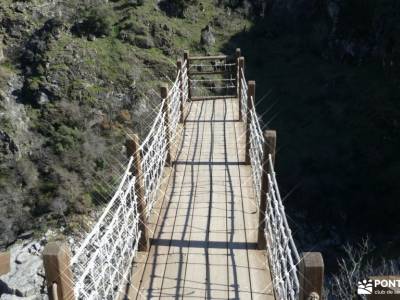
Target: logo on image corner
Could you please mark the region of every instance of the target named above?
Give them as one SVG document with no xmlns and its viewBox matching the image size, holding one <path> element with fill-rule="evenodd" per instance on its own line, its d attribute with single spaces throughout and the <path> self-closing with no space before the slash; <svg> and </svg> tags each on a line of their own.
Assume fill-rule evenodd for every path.
<svg viewBox="0 0 400 300">
<path fill-rule="evenodd" d="M 372 294 L 373 290 L 373 284 L 372 280 L 363 280 L 358 282 L 357 293 L 359 295 L 368 295 Z"/>
</svg>

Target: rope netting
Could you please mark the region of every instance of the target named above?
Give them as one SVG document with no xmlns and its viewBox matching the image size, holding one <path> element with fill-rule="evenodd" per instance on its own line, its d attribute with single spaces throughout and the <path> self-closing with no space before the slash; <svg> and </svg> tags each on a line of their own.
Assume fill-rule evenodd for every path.
<svg viewBox="0 0 400 300">
<path fill-rule="evenodd" d="M 71 267 L 74 278 L 73 286 L 76 299 L 114 300 L 118 298 L 119 292 L 125 283 L 134 257 L 136 253 L 141 232 L 139 230 L 139 216 L 137 208 L 137 197 L 135 191 L 135 178 L 131 171 L 133 167 L 133 157 L 131 157 L 116 191 L 113 197 L 92 229 L 74 253 L 71 259 Z M 175 81 L 166 98 L 162 100 L 160 108 L 149 132 L 139 148 L 142 158 L 141 165 L 143 174 L 144 196 L 147 217 L 149 216 L 157 197 L 157 192 L 162 179 L 168 148 L 168 143 L 175 144 L 177 138 L 178 126 L 181 116 L 181 101 L 184 106 L 188 98 L 188 87 L 187 62 L 186 60 L 178 74 Z"/>
<path fill-rule="evenodd" d="M 135 178 L 130 172 L 134 158 L 131 158 L 117 190 L 92 230 L 75 253 L 71 260 L 71 266 L 74 276 L 74 291 L 76 299 L 116 299 L 117 294 L 116 291 L 122 287 L 118 285 L 127 277 L 128 267 L 132 262 L 136 252 L 140 235 L 138 228 L 137 198 L 134 190 Z"/>
<path fill-rule="evenodd" d="M 271 155 L 269 153 L 269 166 L 270 174 L 267 174 L 268 184 L 267 202 L 265 214 L 265 225 L 264 229 L 267 245 L 267 249 L 273 284 L 275 295 L 277 300 L 297 300 L 299 295 L 299 282 L 297 270 L 297 265 L 300 260 L 300 258 L 289 227 L 279 190 L 273 166 Z M 252 108 L 248 109 L 248 86 L 242 68 L 241 73 L 241 94 L 240 92 L 241 110 L 243 120 L 249 124 L 249 141 L 250 145 L 249 152 L 252 174 L 252 178 L 258 206 L 260 204 L 261 188 L 263 177 L 263 162 L 264 152 L 263 148 L 265 141 L 258 117 L 257 115 L 253 98 L 250 99 Z"/>
<path fill-rule="evenodd" d="M 181 72 L 182 72 L 181 78 L 182 84 L 181 83 L 182 101 L 183 107 L 186 107 L 186 105 L 189 95 L 189 82 L 187 64 L 187 60 L 185 60 L 182 66 Z"/>
<path fill-rule="evenodd" d="M 267 243 L 272 278 L 276 296 L 278 300 L 297 300 L 299 296 L 299 289 L 300 289 L 297 266 L 300 260 L 300 257 L 293 239 L 291 231 L 287 221 L 285 210 L 281 197 L 276 178 L 271 155 L 269 155 L 269 160 L 270 174 L 268 174 L 269 190 L 267 194 L 267 203 L 265 215 L 265 235 Z"/>
<path fill-rule="evenodd" d="M 240 70 L 241 74 L 240 78 L 241 82 L 241 88 L 240 97 L 239 101 L 241 101 L 241 114 L 243 118 L 244 121 L 247 121 L 247 104 L 248 86 L 245 77 L 243 69 Z"/>
<path fill-rule="evenodd" d="M 254 187 L 256 191 L 260 191 L 261 189 L 262 175 L 263 171 L 262 167 L 263 159 L 263 153 L 264 137 L 260 125 L 256 111 L 254 106 L 254 104 L 252 108 L 249 112 L 250 120 L 249 125 L 250 123 L 250 136 L 249 140 L 250 144 L 249 154 L 250 158 L 252 175 Z M 258 205 L 260 204 L 260 193 L 256 193 L 256 197 Z M 250 100 L 253 101 L 253 99 Z"/>
</svg>

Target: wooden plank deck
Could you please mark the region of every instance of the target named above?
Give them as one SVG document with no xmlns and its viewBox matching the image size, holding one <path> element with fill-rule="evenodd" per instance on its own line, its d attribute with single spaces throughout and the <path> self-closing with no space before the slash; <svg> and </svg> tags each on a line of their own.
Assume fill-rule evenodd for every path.
<svg viewBox="0 0 400 300">
<path fill-rule="evenodd" d="M 160 198 L 150 219 L 149 227 L 152 232 L 152 244 L 148 254 L 141 253 L 135 261 L 126 295 L 128 299 L 274 299 L 269 269 L 267 265 L 266 251 L 256 250 L 258 218 L 251 176 L 250 166 L 244 164 L 245 136 L 245 124 L 238 121 L 238 106 L 237 99 L 217 99 L 191 102 L 188 117 L 182 132 L 182 142 L 175 159 L 173 168 L 167 170 Z"/>
</svg>

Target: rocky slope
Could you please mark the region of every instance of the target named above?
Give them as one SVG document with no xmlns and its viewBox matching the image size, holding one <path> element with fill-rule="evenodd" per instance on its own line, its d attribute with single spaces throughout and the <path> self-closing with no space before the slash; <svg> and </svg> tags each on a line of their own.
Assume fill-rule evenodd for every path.
<svg viewBox="0 0 400 300">
<path fill-rule="evenodd" d="M 35 253 L 30 253 L 33 246 L 42 245 L 50 239 L 64 239 L 69 236 L 82 236 L 101 207 L 108 201 L 126 160 L 124 145 L 127 132 L 133 131 L 144 137 L 160 102 L 158 87 L 161 82 L 168 82 L 175 77 L 175 60 L 182 56 L 184 49 L 200 53 L 217 53 L 228 39 L 249 23 L 241 9 L 235 12 L 210 0 L 202 1 L 171 1 L 91 0 L 79 1 L 37 0 L 23 1 L 3 0 L 0 6 L 0 251 L 7 249 L 12 251 L 12 273 L 0 278 L 0 296 L 7 300 L 10 296 L 41 298 L 43 279 L 40 269 L 40 249 Z M 15 283 L 25 279 L 33 281 L 24 283 L 26 291 L 15 287 Z M 43 239 L 50 227 L 55 233 Z M 24 279 L 21 270 L 33 275 Z M 23 256 L 27 264 L 19 260 Z M 23 240 L 29 234 L 29 240 Z"/>
</svg>

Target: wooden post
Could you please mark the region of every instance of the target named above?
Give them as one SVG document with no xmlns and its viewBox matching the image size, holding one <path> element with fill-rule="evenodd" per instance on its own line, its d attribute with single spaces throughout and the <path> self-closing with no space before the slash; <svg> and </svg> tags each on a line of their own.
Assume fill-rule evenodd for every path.
<svg viewBox="0 0 400 300">
<path fill-rule="evenodd" d="M 241 55 L 241 49 L 240 48 L 236 48 L 235 52 L 236 58 L 237 60 Z"/>
<path fill-rule="evenodd" d="M 10 272 L 10 252 L 0 252 L 0 276 L 6 274 Z"/>
<path fill-rule="evenodd" d="M 167 150 L 166 164 L 168 167 L 171 163 L 170 146 L 170 132 L 169 111 L 169 99 L 167 98 L 168 92 L 168 86 L 167 84 L 163 84 L 160 89 L 161 99 L 165 99 L 163 107 L 164 117 L 164 121 L 166 128 L 166 152 Z"/>
<path fill-rule="evenodd" d="M 319 252 L 303 252 L 299 267 L 300 294 L 299 300 L 308 300 L 311 294 L 313 293 L 318 295 L 321 300 L 322 298 L 323 287 L 324 277 L 324 264 L 322 254 Z"/>
<path fill-rule="evenodd" d="M 247 108 L 247 115 L 246 136 L 246 143 L 245 162 L 246 164 L 250 164 L 250 133 L 251 115 L 250 113 L 253 108 L 254 101 L 255 95 L 255 81 L 248 81 Z"/>
<path fill-rule="evenodd" d="M 177 72 L 180 74 L 179 79 L 180 101 L 180 118 L 179 122 L 182 123 L 183 123 L 184 119 L 184 105 L 183 100 L 184 96 L 183 85 L 183 76 L 182 71 L 183 73 L 182 65 L 182 61 L 183 60 L 179 59 L 177 61 Z"/>
<path fill-rule="evenodd" d="M 134 170 L 132 170 L 136 177 L 135 186 L 135 192 L 138 200 L 137 203 L 137 208 L 139 216 L 139 229 L 141 232 L 141 236 L 138 247 L 138 251 L 148 251 L 150 246 L 149 239 L 149 235 L 147 226 L 146 207 L 145 195 L 144 186 L 144 178 L 142 168 L 142 158 L 140 148 L 140 140 L 137 134 L 133 134 L 128 137 L 126 141 L 126 146 L 127 154 L 128 158 L 133 157 L 133 164 Z"/>
<path fill-rule="evenodd" d="M 261 182 L 259 214 L 258 239 L 257 243 L 258 249 L 262 250 L 266 249 L 266 241 L 264 231 L 265 214 L 267 203 L 267 194 L 269 191 L 269 183 L 267 174 L 271 173 L 269 161 L 269 155 L 271 153 L 273 164 L 275 160 L 276 146 L 276 130 L 265 130 L 263 134 L 265 141 L 263 147 L 262 173 Z"/>
<path fill-rule="evenodd" d="M 235 56 L 236 70 L 236 95 L 238 98 L 239 94 L 239 82 L 240 84 L 239 77 L 240 72 L 239 67 L 239 59 L 241 55 L 241 51 L 240 48 L 236 48 Z"/>
<path fill-rule="evenodd" d="M 184 60 L 186 60 L 187 73 L 188 79 L 188 97 L 190 101 L 192 97 L 191 90 L 190 73 L 190 71 L 189 73 L 190 67 L 189 52 L 190 51 L 186 50 L 184 52 Z"/>
<path fill-rule="evenodd" d="M 50 300 L 57 300 L 52 297 L 57 291 L 58 300 L 73 300 L 75 299 L 74 292 L 74 285 L 72 273 L 70 266 L 70 259 L 71 255 L 68 246 L 64 243 L 49 242 L 45 247 L 43 251 L 43 261 L 44 265 L 47 289 L 48 289 L 48 295 L 50 296 Z M 54 288 L 58 290 L 53 292 Z"/>
<path fill-rule="evenodd" d="M 243 120 L 242 109 L 242 103 L 241 99 L 242 89 L 242 73 L 244 73 L 244 57 L 240 57 L 238 60 L 238 73 L 239 71 L 238 78 L 238 91 L 239 109 L 239 121 L 241 121 Z"/>
</svg>

